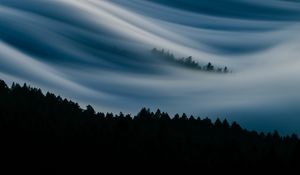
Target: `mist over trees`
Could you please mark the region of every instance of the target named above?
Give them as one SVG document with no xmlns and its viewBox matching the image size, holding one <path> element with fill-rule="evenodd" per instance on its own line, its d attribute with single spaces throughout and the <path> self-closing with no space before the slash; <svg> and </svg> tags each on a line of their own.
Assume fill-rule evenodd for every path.
<svg viewBox="0 0 300 175">
<path fill-rule="evenodd" d="M 262 167 L 285 168 L 298 167 L 300 159 L 300 142 L 296 134 L 281 137 L 277 131 L 270 133 L 259 133 L 244 129 L 236 122 L 230 123 L 226 120 L 211 121 L 211 119 L 188 116 L 184 113 L 172 116 L 158 109 L 154 112 L 144 107 L 137 115 L 124 114 L 120 112 L 119 114 L 96 112 L 90 104 L 84 110 L 76 103 L 48 92 L 44 95 L 40 89 L 33 88 L 25 84 L 21 86 L 15 83 L 9 88 L 4 81 L 0 81 L 0 132 L 3 155 L 36 158 L 36 160 L 42 161 L 50 157 L 57 161 L 65 162 L 74 161 L 80 164 L 86 161 L 112 161 L 117 162 L 122 161 L 166 163 L 174 162 L 183 165 L 202 167 Z"/>
<path fill-rule="evenodd" d="M 151 51 L 152 54 L 160 57 L 161 58 L 165 59 L 165 60 L 184 67 L 201 71 L 211 72 L 222 73 L 228 73 L 232 71 L 229 71 L 227 66 L 223 67 L 216 67 L 210 62 L 205 65 L 201 65 L 197 62 L 193 60 L 192 56 L 179 58 L 175 57 L 174 54 L 173 54 L 168 51 L 166 51 L 163 49 L 160 50 L 156 48 L 153 48 Z"/>
</svg>

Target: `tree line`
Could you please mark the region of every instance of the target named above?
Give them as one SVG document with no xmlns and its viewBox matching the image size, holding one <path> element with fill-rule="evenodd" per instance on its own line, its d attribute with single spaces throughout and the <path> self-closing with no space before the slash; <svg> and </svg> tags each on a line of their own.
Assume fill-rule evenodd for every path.
<svg viewBox="0 0 300 175">
<path fill-rule="evenodd" d="M 192 56 L 179 58 L 175 57 L 174 54 L 173 54 L 168 51 L 166 51 L 163 49 L 160 50 L 156 48 L 151 49 L 151 53 L 175 64 L 186 67 L 187 68 L 203 71 L 210 72 L 222 73 L 226 73 L 233 72 L 229 70 L 227 66 L 223 67 L 217 67 L 215 66 L 210 62 L 205 65 L 201 65 L 192 58 Z"/>
<path fill-rule="evenodd" d="M 53 158 L 57 161 L 75 161 L 79 162 L 91 160 L 90 157 L 95 158 L 95 161 L 112 161 L 117 162 L 128 161 L 160 163 L 169 163 L 173 162 L 182 165 L 213 168 L 220 167 L 285 167 L 298 167 L 300 158 L 300 142 L 296 134 L 281 136 L 276 130 L 272 133 L 260 133 L 244 129 L 236 122 L 230 123 L 226 120 L 218 119 L 214 121 L 210 119 L 191 116 L 184 114 L 171 116 L 167 113 L 159 110 L 153 112 L 144 107 L 137 115 L 123 114 L 122 111 L 118 114 L 97 112 L 89 104 L 84 110 L 76 103 L 48 92 L 44 94 L 40 89 L 30 87 L 26 83 L 22 86 L 14 83 L 11 87 L 7 86 L 4 81 L 0 81 L 0 129 L 2 156 L 7 153 L 11 158 L 12 154 L 25 155 L 29 157 L 38 156 L 38 160 Z M 81 159 L 82 155 L 85 159 Z"/>
</svg>

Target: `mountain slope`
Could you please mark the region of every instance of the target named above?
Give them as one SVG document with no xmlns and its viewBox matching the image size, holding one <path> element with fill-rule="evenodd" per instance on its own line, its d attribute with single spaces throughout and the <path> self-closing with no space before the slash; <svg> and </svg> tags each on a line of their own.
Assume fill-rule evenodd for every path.
<svg viewBox="0 0 300 175">
<path fill-rule="evenodd" d="M 113 161 L 117 164 L 123 161 L 164 163 L 171 162 L 185 166 L 190 166 L 212 168 L 222 167 L 267 168 L 296 168 L 299 164 L 300 142 L 296 135 L 281 137 L 277 132 L 265 134 L 242 129 L 236 122 L 229 124 L 226 119 L 222 122 L 218 119 L 214 122 L 207 118 L 203 119 L 191 117 L 175 115 L 171 120 L 168 114 L 158 110 L 154 113 L 144 108 L 135 116 L 125 115 L 121 112 L 118 116 L 111 113 L 96 113 L 90 105 L 85 109 L 81 109 L 77 104 L 50 93 L 44 95 L 40 89 L 32 88 L 27 85 L 22 86 L 15 84 L 9 89 L 4 81 L 0 81 L 0 104 L 1 114 L 0 121 L 1 146 L 5 151 L 1 158 L 9 157 L 23 160 L 24 156 L 31 157 L 31 161 L 39 160 L 41 162 L 53 161 L 64 165 L 68 162 L 84 165 L 83 160 L 91 160 L 92 156 L 98 158 L 92 161 L 100 168 L 102 161 L 108 162 Z"/>
</svg>

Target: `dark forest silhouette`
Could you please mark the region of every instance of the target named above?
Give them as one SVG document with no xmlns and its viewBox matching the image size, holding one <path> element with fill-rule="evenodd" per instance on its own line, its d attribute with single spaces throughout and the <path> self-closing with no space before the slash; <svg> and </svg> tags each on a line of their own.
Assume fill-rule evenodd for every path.
<svg viewBox="0 0 300 175">
<path fill-rule="evenodd" d="M 30 87 L 25 84 L 21 86 L 15 83 L 9 88 L 4 81 L 0 81 L 0 105 L 1 111 L 0 122 L 1 144 L 3 153 L 26 154 L 30 157 L 34 154 L 41 156 L 41 160 L 51 157 L 59 161 L 64 154 L 65 160 L 88 161 L 92 160 L 78 158 L 82 156 L 95 158 L 95 161 L 119 161 L 126 160 L 143 162 L 150 161 L 154 163 L 163 162 L 167 163 L 174 162 L 183 165 L 210 167 L 285 167 L 299 167 L 300 153 L 299 138 L 294 134 L 282 137 L 276 131 L 272 133 L 259 133 L 241 128 L 236 122 L 230 123 L 226 120 L 218 119 L 214 122 L 207 118 L 202 119 L 184 114 L 171 117 L 166 113 L 159 110 L 152 112 L 144 107 L 136 116 L 121 113 L 117 115 L 110 113 L 95 112 L 92 106 L 88 105 L 86 109 L 81 109 L 78 104 L 50 93 L 43 94 L 40 89 Z"/>
<path fill-rule="evenodd" d="M 151 49 L 151 53 L 155 55 L 165 59 L 167 61 L 171 62 L 180 66 L 187 67 L 185 68 L 193 69 L 201 71 L 211 72 L 220 73 L 228 73 L 233 71 L 229 71 L 228 67 L 226 66 L 223 68 L 219 67 L 217 68 L 210 62 L 205 65 L 201 65 L 197 62 L 193 60 L 192 56 L 187 57 L 177 58 L 173 54 L 168 51 L 166 51 L 163 49 L 160 50 L 156 48 Z"/>
</svg>

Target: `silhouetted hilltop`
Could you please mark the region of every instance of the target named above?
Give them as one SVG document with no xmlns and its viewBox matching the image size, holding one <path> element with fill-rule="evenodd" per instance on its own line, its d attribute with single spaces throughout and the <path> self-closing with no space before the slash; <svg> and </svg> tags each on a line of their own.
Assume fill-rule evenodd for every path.
<svg viewBox="0 0 300 175">
<path fill-rule="evenodd" d="M 97 162 L 110 160 L 119 163 L 123 161 L 162 163 L 173 163 L 184 165 L 204 167 L 271 167 L 276 168 L 295 167 L 299 166 L 300 152 L 299 140 L 296 134 L 283 137 L 279 135 L 277 131 L 265 134 L 243 129 L 236 122 L 230 123 L 226 120 L 222 121 L 218 119 L 213 122 L 207 118 L 202 119 L 184 114 L 170 117 L 168 113 L 159 111 L 153 112 L 144 108 L 135 116 L 121 113 L 117 114 L 96 112 L 90 104 L 86 109 L 81 109 L 78 104 L 50 93 L 43 94 L 41 90 L 24 85 L 14 84 L 9 88 L 4 81 L 0 81 L 0 124 L 1 142 L 3 153 L 18 160 L 18 156 L 27 160 L 27 157 L 39 161 L 54 159 L 55 162 L 74 161 L 80 164 L 86 161 L 92 161 L 100 166 Z"/>
<path fill-rule="evenodd" d="M 165 49 L 158 50 L 160 49 L 153 48 L 151 51 L 151 53 L 164 59 L 174 64 L 188 68 L 197 70 L 202 71 L 220 73 L 228 73 L 233 71 L 229 71 L 228 67 L 226 66 L 223 68 L 219 67 L 217 68 L 210 62 L 206 64 L 208 65 L 201 65 L 197 62 L 193 60 L 192 56 L 187 57 L 177 58 L 171 53 L 168 51 L 163 50 Z"/>
</svg>

